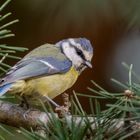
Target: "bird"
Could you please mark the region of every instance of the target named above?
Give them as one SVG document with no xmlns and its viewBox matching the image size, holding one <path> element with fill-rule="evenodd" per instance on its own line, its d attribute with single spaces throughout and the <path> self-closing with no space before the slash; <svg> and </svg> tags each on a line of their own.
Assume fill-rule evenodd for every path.
<svg viewBox="0 0 140 140">
<path fill-rule="evenodd" d="M 9 94 L 13 94 L 22 98 L 28 103 L 33 103 L 37 104 L 38 100 L 40 100 L 45 103 L 46 101 L 50 101 L 53 105 L 58 106 L 60 106 L 52 100 L 60 94 L 64 93 L 67 89 L 71 88 L 73 85 L 77 80 L 79 76 L 87 67 L 92 68 L 91 59 L 92 61 L 93 53 L 93 47 L 88 39 L 84 38 L 67 38 L 69 39 L 64 39 L 54 44 L 51 44 L 47 43 L 38 47 L 34 49 L 26 55 L 9 70 L 5 76 L 1 78 L 0 83 L 0 96 L 1 96 L 8 92 Z"/>
</svg>

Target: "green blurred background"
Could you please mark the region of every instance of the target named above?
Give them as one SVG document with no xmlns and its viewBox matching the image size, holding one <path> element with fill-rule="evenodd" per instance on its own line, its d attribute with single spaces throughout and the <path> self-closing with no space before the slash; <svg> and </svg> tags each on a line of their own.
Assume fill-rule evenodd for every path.
<svg viewBox="0 0 140 140">
<path fill-rule="evenodd" d="M 13 13 L 11 20 L 16 18 L 20 20 L 20 22 L 12 26 L 11 28 L 16 35 L 14 38 L 7 39 L 3 41 L 11 45 L 26 47 L 31 50 L 36 47 L 45 43 L 55 43 L 60 40 L 65 38 L 76 37 L 85 37 L 90 40 L 94 47 L 93 70 L 89 69 L 84 72 L 80 77 L 77 82 L 72 88 L 69 92 L 72 92 L 73 89 L 78 92 L 89 93 L 89 91 L 85 88 L 88 86 L 92 86 L 90 82 L 91 79 L 98 83 L 101 86 L 111 91 L 119 91 L 120 89 L 114 84 L 110 80 L 111 77 L 115 78 L 123 82 L 127 81 L 128 77 L 128 73 L 120 63 L 124 61 L 129 64 L 133 63 L 135 71 L 140 75 L 140 68 L 139 64 L 140 54 L 139 56 L 140 48 L 140 43 L 139 39 L 140 35 L 139 31 L 140 21 L 140 0 L 13 0 L 4 11 L 5 13 L 9 11 Z M 84 97 L 81 100 L 86 110 L 88 111 L 88 102 Z M 57 97 L 55 100 L 61 104 L 61 97 Z M 10 61 L 8 62 L 13 64 L 16 62 Z M 4 0 L 1 0 L 1 2 L 3 3 Z M 18 54 L 23 56 L 24 54 Z"/>
</svg>

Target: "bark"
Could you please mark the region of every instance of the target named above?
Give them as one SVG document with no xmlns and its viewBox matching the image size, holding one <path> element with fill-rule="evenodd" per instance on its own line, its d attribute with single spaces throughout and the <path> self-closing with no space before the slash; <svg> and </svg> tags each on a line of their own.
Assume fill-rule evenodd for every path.
<svg viewBox="0 0 140 140">
<path fill-rule="evenodd" d="M 30 130 L 30 127 L 31 128 L 37 131 L 42 129 L 43 131 L 43 124 L 50 125 L 49 120 L 50 116 L 51 118 L 51 113 L 46 113 L 36 109 L 26 110 L 24 108 L 20 107 L 15 104 L 3 101 L 0 101 L 0 123 L 2 123 L 11 126 L 19 128 L 22 127 L 26 129 Z M 123 128 L 124 128 L 125 124 L 124 120 L 116 119 L 112 121 L 114 121 L 115 122 L 113 126 L 111 126 L 107 133 L 111 133 L 111 132 L 116 130 L 116 132 L 117 132 Z M 86 125 L 86 121 L 85 122 L 84 119 L 86 120 L 87 119 L 87 117 L 84 118 L 84 117 L 75 116 L 72 120 L 76 122 L 74 123 L 78 125 L 82 118 L 82 123 L 83 127 Z M 91 122 L 92 122 L 91 128 L 94 129 L 96 129 L 97 125 L 95 125 L 96 122 L 96 118 L 94 117 L 88 117 L 88 120 Z M 140 128 L 140 124 L 139 122 L 131 121 L 131 124 L 133 124 L 132 129 L 135 130 Z M 65 118 L 67 122 L 68 123 L 72 123 L 71 118 L 72 116 L 68 114 L 64 116 L 66 117 Z M 59 119 L 60 119 L 59 114 L 55 113 L 56 117 Z M 137 136 L 139 139 L 140 137 L 140 133 L 138 133 L 134 136 Z M 62 111 L 64 108 L 65 107 L 62 107 Z M 62 117 L 61 115 L 61 119 L 63 119 Z M 44 123 L 40 123 L 40 121 L 42 122 Z M 49 118 L 48 116 L 49 114 Z"/>
</svg>

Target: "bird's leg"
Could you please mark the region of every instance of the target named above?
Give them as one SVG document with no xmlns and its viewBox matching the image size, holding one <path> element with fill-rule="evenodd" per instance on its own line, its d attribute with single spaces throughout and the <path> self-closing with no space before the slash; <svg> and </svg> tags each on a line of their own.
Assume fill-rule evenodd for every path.
<svg viewBox="0 0 140 140">
<path fill-rule="evenodd" d="M 47 96 L 44 97 L 52 104 L 56 107 L 60 107 L 60 105 L 59 105 L 50 98 Z"/>
<path fill-rule="evenodd" d="M 29 102 L 28 104 L 27 100 L 25 96 L 22 96 L 21 103 L 20 102 L 19 106 L 24 108 L 29 109 Z"/>
<path fill-rule="evenodd" d="M 29 104 L 26 97 L 24 96 L 22 96 L 22 98 L 21 102 L 20 107 L 22 107 L 26 110 L 24 114 L 23 115 L 24 119 L 26 119 L 28 115 L 28 113 L 30 113 L 32 111 L 37 111 L 37 109 L 36 108 L 32 108 Z"/>
</svg>

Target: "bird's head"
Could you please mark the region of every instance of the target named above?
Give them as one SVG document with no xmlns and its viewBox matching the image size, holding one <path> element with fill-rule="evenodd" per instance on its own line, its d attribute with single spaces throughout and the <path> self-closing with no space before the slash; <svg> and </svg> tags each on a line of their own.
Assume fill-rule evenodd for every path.
<svg viewBox="0 0 140 140">
<path fill-rule="evenodd" d="M 88 67 L 92 68 L 91 59 L 92 61 L 93 53 L 93 48 L 90 42 L 90 41 L 85 38 L 71 38 L 69 39 L 65 39 L 56 43 L 56 47 L 57 46 L 61 47 L 62 52 L 66 55 L 66 57 L 70 60 L 77 70 L 81 72 L 82 71 L 87 67 Z"/>
</svg>

